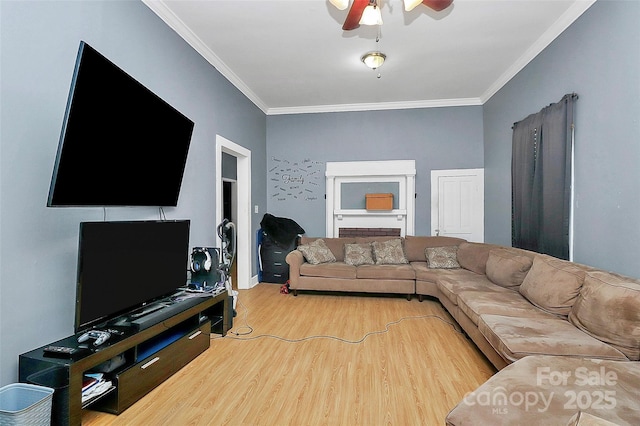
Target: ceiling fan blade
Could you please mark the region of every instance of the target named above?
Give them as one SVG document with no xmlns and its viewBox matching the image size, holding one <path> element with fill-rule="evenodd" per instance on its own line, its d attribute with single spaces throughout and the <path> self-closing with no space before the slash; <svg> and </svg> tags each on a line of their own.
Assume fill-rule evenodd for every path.
<svg viewBox="0 0 640 426">
<path fill-rule="evenodd" d="M 427 6 L 436 11 L 441 11 L 445 9 L 450 6 L 453 2 L 453 0 L 423 0 L 422 3 Z"/>
<path fill-rule="evenodd" d="M 348 31 L 355 29 L 359 27 L 359 22 L 362 16 L 364 10 L 369 3 L 369 0 L 354 0 L 354 1 L 349 11 L 342 28 L 343 30 Z"/>
</svg>

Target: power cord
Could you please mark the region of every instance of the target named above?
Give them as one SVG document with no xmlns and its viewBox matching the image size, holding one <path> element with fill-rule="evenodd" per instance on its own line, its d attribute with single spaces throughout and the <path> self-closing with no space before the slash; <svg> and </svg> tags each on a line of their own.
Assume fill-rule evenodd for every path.
<svg viewBox="0 0 640 426">
<path fill-rule="evenodd" d="M 248 314 L 249 310 L 239 297 L 238 301 L 242 307 L 243 311 L 244 325 L 237 327 L 237 330 L 229 333 L 236 335 L 234 336 L 245 336 L 250 334 L 254 331 L 252 327 L 248 324 Z M 242 332 L 238 331 L 242 329 L 246 329 L 249 331 Z"/>
<path fill-rule="evenodd" d="M 464 336 L 466 334 L 457 329 L 455 324 L 435 314 L 403 317 L 395 321 L 387 323 L 384 330 L 372 331 L 367 333 L 361 338 L 357 340 L 349 340 L 335 336 L 325 335 L 317 335 L 309 336 L 297 339 L 289 339 L 274 335 L 266 334 L 246 338 L 240 336 L 245 336 L 250 334 L 254 331 L 252 327 L 248 325 L 247 316 L 248 318 L 248 309 L 239 298 L 241 306 L 244 308 L 243 314 L 245 325 L 238 327 L 238 329 L 248 329 L 248 331 L 242 333 L 238 331 L 228 332 L 226 338 L 237 340 L 243 340 L 248 341 L 263 338 L 271 338 L 290 343 L 298 343 L 311 340 L 320 339 L 329 339 L 338 341 L 349 344 L 359 344 L 365 341 L 369 336 L 386 333 L 390 331 L 390 326 L 398 324 L 406 320 L 415 319 L 435 318 L 452 327 L 455 332 Z M 220 336 L 211 338 L 213 339 L 223 338 Z M 228 335 L 230 334 L 236 335 L 234 337 Z"/>
</svg>

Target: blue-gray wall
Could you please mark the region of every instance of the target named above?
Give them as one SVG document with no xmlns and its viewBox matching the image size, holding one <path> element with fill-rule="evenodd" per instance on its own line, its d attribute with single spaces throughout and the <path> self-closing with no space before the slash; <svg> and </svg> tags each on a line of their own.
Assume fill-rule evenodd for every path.
<svg viewBox="0 0 640 426">
<path fill-rule="evenodd" d="M 272 215 L 291 218 L 304 228 L 308 236 L 326 236 L 325 213 L 325 162 L 371 160 L 416 160 L 416 235 L 430 235 L 430 170 L 446 169 L 483 168 L 483 141 L 482 106 L 464 107 L 434 108 L 383 111 L 267 116 L 267 206 Z M 314 179 L 309 178 L 298 188 L 298 182 L 289 185 L 282 180 L 288 176 L 301 176 L 302 172 L 296 173 L 296 169 L 312 170 Z"/>
<path fill-rule="evenodd" d="M 511 176 L 510 172 L 512 124 L 550 104 L 559 101 L 565 93 L 578 93 L 575 114 L 575 261 L 633 276 L 640 276 L 640 1 L 598 1 L 536 58 L 484 105 L 485 211 L 486 241 L 506 245 L 511 245 Z"/>
<path fill-rule="evenodd" d="M 266 116 L 140 1 L 0 1 L 1 79 L 1 98 L 0 251 L 0 385 L 17 380 L 17 363 L 19 354 L 73 333 L 78 231 L 80 221 L 159 219 L 157 208 L 109 208 L 104 212 L 99 208 L 46 208 L 46 199 L 79 41 L 84 40 L 194 121 L 195 126 L 178 207 L 163 209 L 168 219 L 191 219 L 191 246 L 211 246 L 216 244 L 215 201 L 215 142 L 217 133 L 250 150 L 252 154 L 252 204 L 266 210 L 265 184 Z M 252 235 L 259 226 L 260 217 L 254 215 Z"/>
</svg>

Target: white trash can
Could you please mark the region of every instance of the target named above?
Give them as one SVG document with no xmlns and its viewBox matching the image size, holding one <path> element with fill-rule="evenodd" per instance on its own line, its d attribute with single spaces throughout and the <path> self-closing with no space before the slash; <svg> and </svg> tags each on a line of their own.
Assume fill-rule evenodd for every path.
<svg viewBox="0 0 640 426">
<path fill-rule="evenodd" d="M 0 426 L 20 426 L 24 425 L 35 426 L 48 426 L 51 422 L 51 412 L 52 400 L 54 389 L 37 385 L 21 383 L 15 383 L 0 388 Z"/>
</svg>

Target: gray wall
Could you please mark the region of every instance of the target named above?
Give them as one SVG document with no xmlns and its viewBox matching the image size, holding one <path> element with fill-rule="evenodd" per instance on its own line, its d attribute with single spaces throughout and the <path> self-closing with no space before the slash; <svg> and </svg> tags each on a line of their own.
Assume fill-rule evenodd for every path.
<svg viewBox="0 0 640 426">
<path fill-rule="evenodd" d="M 575 158 L 575 261 L 634 276 L 640 277 L 640 105 L 640 1 L 598 1 L 557 39 L 484 105 L 485 181 L 485 233 L 487 242 L 511 245 L 511 200 L 510 173 L 512 124 L 551 103 L 559 101 L 564 94 L 574 92 L 580 96 L 576 103 Z"/>
<path fill-rule="evenodd" d="M 341 193 L 340 206 L 343 209 L 366 209 L 367 205 L 367 194 L 392 194 L 392 209 L 399 209 L 400 186 L 398 182 L 354 182 L 352 183 L 342 183 L 340 189 Z"/>
<path fill-rule="evenodd" d="M 416 159 L 416 235 L 430 235 L 430 171 L 441 169 L 483 168 L 483 141 L 482 106 L 433 108 L 402 110 L 267 116 L 267 206 L 271 214 L 293 219 L 304 228 L 308 236 L 326 236 L 325 221 L 325 162 L 372 160 L 399 160 Z M 305 176 L 305 182 L 286 186 L 282 176 Z M 306 170 L 312 170 L 312 176 L 306 176 Z"/>
<path fill-rule="evenodd" d="M 0 386 L 17 380 L 17 355 L 73 333 L 78 231 L 80 221 L 159 219 L 158 208 L 45 208 L 46 200 L 79 41 L 84 40 L 194 121 L 195 126 L 178 207 L 163 209 L 168 219 L 191 219 L 191 246 L 211 246 L 216 244 L 215 201 L 215 139 L 218 134 L 252 151 L 252 204 L 266 210 L 265 183 L 266 115 L 235 88 L 140 1 L 70 1 L 16 2 L 0 1 L 1 78 L 0 213 L 1 254 L 0 264 Z M 258 228 L 260 217 L 253 217 L 252 236 Z"/>
</svg>

